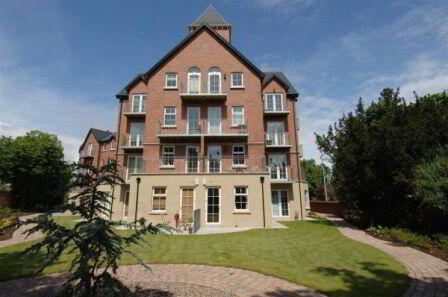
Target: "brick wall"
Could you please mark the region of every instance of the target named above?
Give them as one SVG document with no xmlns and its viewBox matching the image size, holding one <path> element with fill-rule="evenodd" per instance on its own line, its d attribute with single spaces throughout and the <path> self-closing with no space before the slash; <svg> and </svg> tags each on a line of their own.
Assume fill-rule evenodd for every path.
<svg viewBox="0 0 448 297">
<path fill-rule="evenodd" d="M 333 214 L 333 215 L 341 217 L 343 215 L 344 209 L 343 203 L 339 201 L 310 201 L 311 211 L 314 212 L 328 214 Z"/>
</svg>

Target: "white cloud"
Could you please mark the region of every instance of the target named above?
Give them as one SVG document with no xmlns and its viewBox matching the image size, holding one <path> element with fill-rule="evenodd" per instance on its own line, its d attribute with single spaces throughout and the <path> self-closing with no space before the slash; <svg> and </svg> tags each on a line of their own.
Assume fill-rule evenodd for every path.
<svg viewBox="0 0 448 297">
<path fill-rule="evenodd" d="M 67 41 L 63 32 L 66 25 L 62 16 L 55 3 L 30 2 L 25 5 L 21 4 L 13 5 L 5 11 L 0 12 L 0 75 L 0 135 L 19 136 L 36 129 L 57 135 L 63 144 L 64 148 L 65 159 L 69 161 L 77 160 L 79 146 L 83 140 L 89 128 L 94 127 L 102 129 L 115 129 L 116 111 L 114 97 L 109 99 L 94 97 L 95 90 L 84 91 L 83 86 L 79 86 L 79 90 L 70 90 L 62 85 L 60 77 L 69 76 L 72 63 L 72 59 Z M 1 21 L 2 13 L 13 13 L 21 16 L 20 28 L 12 28 L 3 24 Z M 31 67 L 32 59 L 40 59 L 45 68 Z M 16 30 L 28 38 L 15 34 Z"/>
</svg>

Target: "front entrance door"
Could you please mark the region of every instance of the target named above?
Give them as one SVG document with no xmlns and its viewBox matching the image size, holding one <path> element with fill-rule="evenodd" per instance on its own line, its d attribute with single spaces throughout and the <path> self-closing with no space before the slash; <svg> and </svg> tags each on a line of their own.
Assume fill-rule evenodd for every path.
<svg viewBox="0 0 448 297">
<path fill-rule="evenodd" d="M 289 204 L 287 190 L 272 190 L 271 194 L 272 206 L 272 213 L 273 217 L 288 217 L 289 215 Z"/>
<path fill-rule="evenodd" d="M 193 223 L 193 207 L 194 193 L 194 189 L 192 188 L 182 188 L 181 193 L 181 212 L 180 217 L 181 215 L 181 222 L 186 223 Z"/>
</svg>

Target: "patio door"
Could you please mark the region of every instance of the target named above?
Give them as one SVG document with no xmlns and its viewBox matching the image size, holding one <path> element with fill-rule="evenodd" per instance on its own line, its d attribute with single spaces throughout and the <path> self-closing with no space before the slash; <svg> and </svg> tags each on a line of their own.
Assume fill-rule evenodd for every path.
<svg viewBox="0 0 448 297">
<path fill-rule="evenodd" d="M 200 126 L 200 108 L 198 107 L 188 107 L 187 112 L 187 133 L 190 134 L 200 134 L 201 131 Z"/>
<path fill-rule="evenodd" d="M 199 170 L 199 147 L 197 146 L 187 146 L 186 150 L 186 165 L 185 165 L 187 174 L 188 173 L 197 173 Z"/>
<path fill-rule="evenodd" d="M 221 146 L 218 146 L 213 145 L 209 146 L 208 147 L 208 172 L 211 173 L 220 173 L 221 171 Z"/>
<path fill-rule="evenodd" d="M 182 222 L 189 223 L 193 223 L 193 213 L 194 193 L 194 189 L 192 188 L 182 188 L 181 191 L 181 209 L 180 218 Z"/>
<path fill-rule="evenodd" d="M 220 134 L 221 132 L 221 107 L 209 107 L 208 110 L 208 133 L 211 134 Z"/>
<path fill-rule="evenodd" d="M 273 217 L 285 217 L 289 216 L 289 204 L 287 190 L 272 190 L 271 194 L 272 206 L 272 213 Z"/>
<path fill-rule="evenodd" d="M 268 122 L 267 125 L 267 145 L 285 145 L 284 122 L 279 121 L 275 121 L 277 122 Z"/>
<path fill-rule="evenodd" d="M 207 197 L 206 198 L 206 211 L 207 213 L 206 218 L 206 222 L 210 224 L 219 224 L 220 222 L 220 192 L 221 192 L 219 187 L 208 187 L 206 193 Z"/>
</svg>

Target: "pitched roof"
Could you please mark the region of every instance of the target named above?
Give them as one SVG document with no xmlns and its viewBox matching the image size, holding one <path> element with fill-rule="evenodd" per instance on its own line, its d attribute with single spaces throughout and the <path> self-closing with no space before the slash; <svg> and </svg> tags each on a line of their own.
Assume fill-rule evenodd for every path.
<svg viewBox="0 0 448 297">
<path fill-rule="evenodd" d="M 112 132 L 108 130 L 102 130 L 94 128 L 90 128 L 84 140 L 79 149 L 80 150 L 82 149 L 86 142 L 90 133 L 92 133 L 97 141 L 100 142 L 106 142 L 110 140 L 115 137 L 116 133 L 117 132 Z"/>
<path fill-rule="evenodd" d="M 293 96 L 299 95 L 297 91 L 294 87 L 292 83 L 291 83 L 283 72 L 264 72 L 265 75 L 263 80 L 262 87 L 265 87 L 271 80 L 276 78 L 279 82 L 283 84 L 286 90 L 288 95 L 295 95 Z"/>
<path fill-rule="evenodd" d="M 196 26 L 201 25 L 204 23 L 206 23 L 210 25 L 231 25 L 225 21 L 225 20 L 214 7 L 210 4 L 208 8 L 190 25 L 192 26 Z"/>
<path fill-rule="evenodd" d="M 181 49 L 185 45 L 195 36 L 204 30 L 207 30 L 213 36 L 222 44 L 238 57 L 258 74 L 261 79 L 265 74 L 259 69 L 248 59 L 219 34 L 214 31 L 207 23 L 203 23 L 198 29 L 191 33 L 174 47 L 172 50 L 161 59 L 151 68 L 146 72 L 142 74 L 139 74 L 119 92 L 116 96 L 117 99 L 124 98 L 129 95 L 129 89 L 138 82 L 142 80 L 147 81 L 147 79 L 167 61 L 173 55 Z"/>
</svg>

